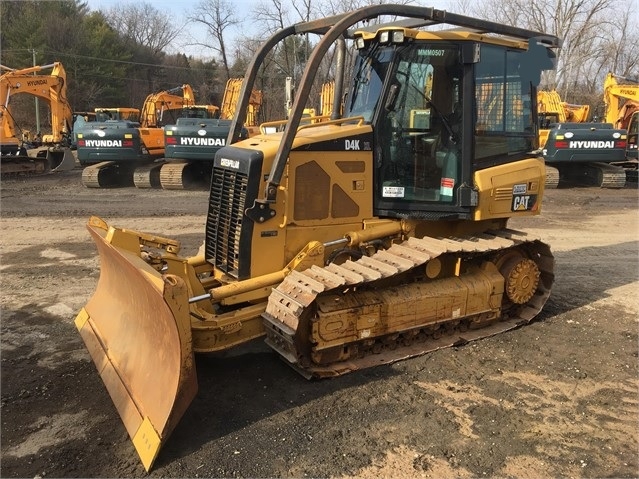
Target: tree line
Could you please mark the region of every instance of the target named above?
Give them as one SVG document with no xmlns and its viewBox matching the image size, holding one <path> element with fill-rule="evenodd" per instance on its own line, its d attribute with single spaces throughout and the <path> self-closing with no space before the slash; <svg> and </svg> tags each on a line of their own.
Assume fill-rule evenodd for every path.
<svg viewBox="0 0 639 479">
<path fill-rule="evenodd" d="M 140 107 L 148 94 L 188 83 L 195 90 L 197 103 L 220 104 L 226 82 L 230 78 L 242 76 L 255 51 L 264 40 L 279 29 L 294 23 L 335 15 L 371 4 L 387 3 L 379 0 L 256 0 L 250 12 L 242 11 L 230 0 L 201 0 L 197 3 L 183 4 L 187 23 L 180 24 L 153 6 L 152 2 L 125 3 L 108 10 L 91 10 L 88 2 L 79 0 L 23 1 L 3 0 L 0 4 L 0 63 L 11 68 L 23 68 L 61 61 L 67 72 L 69 102 L 77 112 L 104 106 Z M 639 15 L 632 0 L 453 0 L 447 10 L 553 34 L 563 38 L 557 70 L 543 77 L 541 88 L 558 90 L 563 100 L 572 103 L 589 103 L 594 114 L 603 114 L 602 88 L 604 76 L 609 70 L 623 77 L 639 77 L 639 31 L 635 28 Z M 257 87 L 266 93 L 262 119 L 282 118 L 284 114 L 286 76 L 298 81 L 317 36 L 289 37 L 268 59 L 257 79 Z M 186 42 L 202 50 L 201 58 L 176 52 Z M 318 85 L 332 78 L 331 65 L 328 61 L 317 74 Z M 190 38 L 191 26 L 198 24 L 207 32 L 206 38 Z M 428 1 L 400 0 L 396 3 L 430 6 Z"/>
</svg>

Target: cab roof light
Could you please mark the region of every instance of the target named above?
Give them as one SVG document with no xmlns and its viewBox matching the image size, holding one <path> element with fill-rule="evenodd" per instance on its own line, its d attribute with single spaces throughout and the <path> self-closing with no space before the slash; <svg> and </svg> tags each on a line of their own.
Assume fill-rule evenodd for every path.
<svg viewBox="0 0 639 479">
<path fill-rule="evenodd" d="M 386 31 L 382 31 L 379 35 L 379 42 L 383 44 L 389 42 L 389 31 L 385 30 Z"/>
<path fill-rule="evenodd" d="M 365 47 L 365 41 L 363 37 L 362 36 L 358 36 L 355 41 L 356 47 L 357 49 L 361 49 Z"/>
<path fill-rule="evenodd" d="M 392 42 L 395 43 L 403 43 L 405 39 L 403 30 L 397 30 L 392 32 Z"/>
</svg>

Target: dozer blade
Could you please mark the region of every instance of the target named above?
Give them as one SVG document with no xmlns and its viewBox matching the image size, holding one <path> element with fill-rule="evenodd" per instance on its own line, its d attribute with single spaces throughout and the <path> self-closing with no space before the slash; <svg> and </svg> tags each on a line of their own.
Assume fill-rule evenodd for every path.
<svg viewBox="0 0 639 479">
<path fill-rule="evenodd" d="M 92 218 L 87 227 L 97 245 L 101 263 L 101 270 L 96 292 L 77 316 L 75 323 L 130 436 L 146 470 L 150 470 L 159 451 L 197 392 L 197 382 L 191 336 L 186 285 L 181 278 L 171 275 L 162 276 L 139 257 L 139 245 L 128 244 L 123 248 L 114 237 L 114 231 L 98 218 Z"/>
</svg>

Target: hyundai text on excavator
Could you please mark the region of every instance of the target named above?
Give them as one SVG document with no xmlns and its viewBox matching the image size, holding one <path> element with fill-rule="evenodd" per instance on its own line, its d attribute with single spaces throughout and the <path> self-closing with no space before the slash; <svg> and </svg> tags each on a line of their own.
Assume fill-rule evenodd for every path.
<svg viewBox="0 0 639 479">
<path fill-rule="evenodd" d="M 18 70 L 2 66 L 3 73 L 0 77 L 0 127 L 1 171 L 2 175 L 13 174 L 33 174 L 74 169 L 75 159 L 70 148 L 73 111 L 67 99 L 66 71 L 60 61 L 48 65 L 36 66 Z M 27 94 L 43 100 L 48 104 L 50 109 L 52 133 L 43 135 L 40 144 L 33 149 L 21 141 L 17 134 L 17 128 L 9 103 L 12 95 Z M 50 70 L 50 74 L 35 74 Z"/>
<path fill-rule="evenodd" d="M 152 163 L 164 155 L 165 147 L 163 125 L 174 123 L 182 113 L 182 107 L 196 104 L 190 84 L 182 86 L 148 95 L 142 107 L 140 122 L 125 120 L 109 120 L 92 123 L 77 135 L 77 154 L 80 164 L 85 166 L 82 175 L 82 182 L 86 187 L 97 188 L 125 186 L 151 187 L 159 185 L 159 170 L 161 166 Z"/>
<path fill-rule="evenodd" d="M 74 320 L 147 471 L 197 391 L 194 353 L 220 352 L 261 336 L 295 369 L 307 377 L 328 377 L 398 360 L 488 336 L 528 323 L 540 312 L 549 295 L 554 276 L 554 260 L 548 245 L 526 233 L 508 228 L 508 219 L 540 214 L 544 188 L 544 160 L 532 152 L 538 147 L 536 89 L 542 70 L 553 68 L 558 37 L 425 7 L 383 4 L 281 29 L 262 45 L 249 65 L 227 143 L 215 154 L 203 253 L 189 258 L 180 255 L 180 241 L 112 226 L 93 216 L 87 226 L 101 257 L 101 273 L 95 293 Z M 321 35 L 307 63 L 284 131 L 237 141 L 245 110 L 260 66 L 274 46 L 291 35 L 310 33 Z M 348 90 L 341 117 L 338 103 L 329 121 L 299 124 L 319 66 L 332 46 L 336 51 L 335 102 Z M 364 22 L 388 15 L 398 19 L 392 23 L 358 28 Z M 345 69 L 346 42 L 355 46 L 353 68 Z"/>
<path fill-rule="evenodd" d="M 93 111 L 81 112 L 74 112 L 72 148 L 77 148 L 77 137 L 85 128 L 89 128 L 96 122 L 103 122 L 111 120 L 127 121 L 134 122 L 139 122 L 140 110 L 136 108 L 124 107 L 97 107 Z"/>
</svg>

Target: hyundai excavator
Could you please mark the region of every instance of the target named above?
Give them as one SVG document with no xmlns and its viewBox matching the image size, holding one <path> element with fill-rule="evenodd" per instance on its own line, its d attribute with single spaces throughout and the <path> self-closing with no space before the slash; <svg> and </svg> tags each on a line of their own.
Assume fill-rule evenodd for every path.
<svg viewBox="0 0 639 479">
<path fill-rule="evenodd" d="M 136 108 L 122 107 L 97 107 L 93 111 L 79 112 L 74 112 L 73 135 L 72 148 L 77 149 L 77 143 L 78 135 L 86 128 L 90 128 L 94 122 L 102 122 L 112 120 L 139 122 L 140 110 Z"/>
<path fill-rule="evenodd" d="M 567 103 L 560 98 L 558 90 L 539 90 L 537 93 L 537 100 L 539 123 L 539 147 L 542 148 L 546 145 L 551 128 L 566 122 L 581 123 L 588 121 L 588 117 L 590 113 L 590 105 L 575 105 Z M 559 184 L 559 169 L 546 164 L 546 188 L 556 188 Z"/>
<path fill-rule="evenodd" d="M 637 175 L 637 162 L 625 160 L 628 147 L 627 128 L 629 119 L 634 109 L 639 108 L 639 85 L 619 85 L 615 76 L 609 73 L 604 82 L 604 101 L 606 105 L 606 112 L 604 122 L 580 122 L 567 118 L 567 122 L 552 124 L 546 134 L 547 141 L 541 145 L 547 168 L 547 187 L 556 187 L 560 179 L 567 184 L 574 183 L 607 188 L 622 188 Z M 549 179 L 555 179 L 554 184 L 549 184 Z"/>
<path fill-rule="evenodd" d="M 608 72 L 604 82 L 605 121 L 611 124 L 616 128 L 626 130 L 628 134 L 625 160 L 614 163 L 615 166 L 624 168 L 627 182 L 637 184 L 639 165 L 637 158 L 637 117 L 639 113 L 639 81 L 635 79 L 624 78 Z M 619 84 L 619 79 L 625 82 Z"/>
<path fill-rule="evenodd" d="M 546 188 L 556 188 L 561 181 L 564 185 L 575 183 L 584 183 L 601 187 L 619 188 L 625 186 L 625 174 L 620 168 L 609 165 L 613 161 L 622 158 L 625 153 L 624 133 L 614 129 L 610 125 L 589 121 L 590 105 L 575 105 L 562 101 L 557 90 L 536 92 L 539 109 L 539 145 L 546 161 Z"/>
<path fill-rule="evenodd" d="M 70 148 L 73 117 L 72 109 L 67 99 L 66 72 L 61 62 L 55 62 L 47 65 L 30 67 L 25 69 L 13 69 L 2 66 L 3 73 L 0 77 L 0 141 L 1 157 L 0 162 L 2 175 L 31 174 L 70 170 L 75 167 L 75 159 Z M 50 108 L 52 134 L 44 134 L 36 148 L 22 142 L 17 133 L 18 129 L 10 107 L 10 97 L 20 94 L 27 94 L 46 101 Z M 49 70 L 49 74 L 39 74 Z"/>
<path fill-rule="evenodd" d="M 550 126 L 554 124 L 567 122 L 580 123 L 588 121 L 590 110 L 590 105 L 582 105 L 570 104 L 561 100 L 559 93 L 555 90 L 545 91 L 547 90 L 541 90 L 537 92 L 539 127 L 539 141 L 540 147 L 544 146 L 547 140 Z"/>
<path fill-rule="evenodd" d="M 554 278 L 554 260 L 549 246 L 536 236 L 507 227 L 509 219 L 539 215 L 544 193 L 544 161 L 538 154 L 536 89 L 542 70 L 553 69 L 559 37 L 430 8 L 377 3 L 351 12 L 283 28 L 263 43 L 250 62 L 225 147 L 215 153 L 203 252 L 191 257 L 182 256 L 178 240 L 110 225 L 99 217 L 90 217 L 87 227 L 101 258 L 100 277 L 95 291 L 74 322 L 109 392 L 145 468 L 150 470 L 161 448 L 198 391 L 194 354 L 228 350 L 260 336 L 293 368 L 308 378 L 325 378 L 393 362 L 499 333 L 532 322 L 548 299 Z M 274 47 L 291 36 L 308 33 L 320 36 L 304 70 L 285 129 L 238 141 L 245 111 L 260 67 Z M 347 92 L 341 116 L 338 102 L 328 122 L 300 123 L 317 72 L 327 52 L 336 51 L 335 103 Z M 347 43 L 355 49 L 351 69 L 344 62 Z M 391 24 L 374 24 L 379 16 L 397 18 Z"/>
<path fill-rule="evenodd" d="M 77 154 L 80 164 L 85 166 L 82 173 L 82 181 L 85 186 L 91 188 L 101 188 L 125 186 L 152 187 L 159 187 L 159 171 L 162 164 L 154 164 L 155 160 L 162 158 L 165 150 L 163 125 L 174 123 L 181 114 L 183 106 L 195 105 L 194 94 L 189 84 L 172 89 L 153 93 L 147 96 L 142 108 L 139 122 L 127 120 L 111 120 L 90 123 L 88 128 L 77 134 Z"/>
<path fill-rule="evenodd" d="M 209 115 L 203 107 L 185 107 L 188 111 L 172 125 L 164 126 L 165 153 L 159 174 L 160 184 L 163 189 L 182 189 L 205 188 L 209 186 L 215 151 L 226 145 L 231 120 L 235 113 L 243 78 L 232 78 L 227 81 L 221 107 L 214 107 L 217 114 Z M 253 136 L 259 132 L 258 118 L 262 102 L 262 91 L 252 90 L 246 112 L 246 118 L 243 125 L 243 131 L 238 140 Z"/>
</svg>

